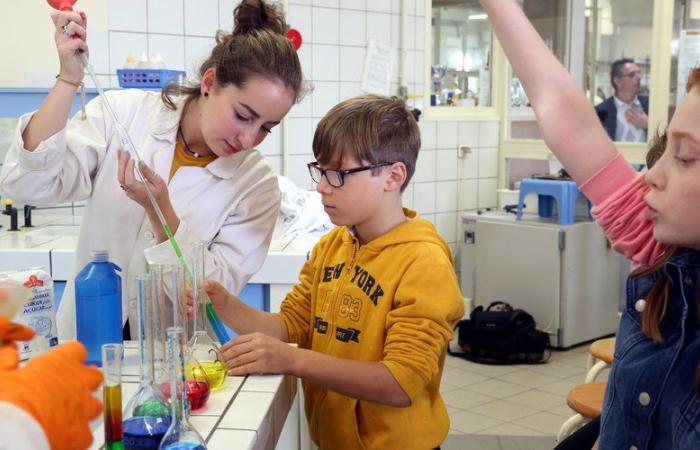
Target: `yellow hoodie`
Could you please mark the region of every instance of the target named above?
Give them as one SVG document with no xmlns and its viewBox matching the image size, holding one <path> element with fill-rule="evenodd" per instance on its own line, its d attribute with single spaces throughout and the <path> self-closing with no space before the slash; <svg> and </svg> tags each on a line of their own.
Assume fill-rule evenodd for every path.
<svg viewBox="0 0 700 450">
<path fill-rule="evenodd" d="M 290 340 L 305 348 L 342 358 L 367 361 L 379 361 L 386 365 L 411 400 L 410 407 L 397 408 L 351 398 L 304 382 L 306 412 L 313 441 L 323 450 L 338 449 L 432 449 L 440 445 L 449 431 L 449 418 L 439 391 L 447 344 L 452 336 L 452 327 L 464 314 L 463 302 L 454 270 L 449 248 L 430 222 L 418 217 L 416 212 L 404 208 L 408 221 L 363 246 L 346 227 L 336 227 L 319 241 L 301 272 L 300 281 L 286 297 L 279 313 L 287 328 Z"/>
</svg>

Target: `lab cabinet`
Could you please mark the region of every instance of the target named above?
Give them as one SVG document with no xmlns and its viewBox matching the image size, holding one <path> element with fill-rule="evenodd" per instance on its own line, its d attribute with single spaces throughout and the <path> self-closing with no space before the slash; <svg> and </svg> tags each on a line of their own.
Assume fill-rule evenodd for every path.
<svg viewBox="0 0 700 450">
<path fill-rule="evenodd" d="M 602 231 L 594 221 L 577 222 L 571 225 L 560 225 L 531 214 L 519 222 L 512 214 L 487 212 L 483 214 L 465 214 L 462 220 L 462 242 L 460 246 L 460 282 L 463 295 L 472 299 L 472 304 L 486 306 L 493 301 L 505 301 L 532 314 L 540 328 L 551 333 L 552 346 L 565 348 L 615 333 L 619 319 L 618 306 L 623 295 L 626 265 L 623 257 L 611 249 Z"/>
</svg>

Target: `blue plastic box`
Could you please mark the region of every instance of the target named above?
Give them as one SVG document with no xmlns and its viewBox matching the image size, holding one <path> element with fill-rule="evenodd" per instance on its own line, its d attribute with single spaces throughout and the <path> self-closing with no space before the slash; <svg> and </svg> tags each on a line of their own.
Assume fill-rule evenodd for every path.
<svg viewBox="0 0 700 450">
<path fill-rule="evenodd" d="M 158 69 L 118 69 L 117 74 L 120 87 L 125 88 L 163 88 L 169 83 L 185 77 L 185 71 Z"/>
</svg>

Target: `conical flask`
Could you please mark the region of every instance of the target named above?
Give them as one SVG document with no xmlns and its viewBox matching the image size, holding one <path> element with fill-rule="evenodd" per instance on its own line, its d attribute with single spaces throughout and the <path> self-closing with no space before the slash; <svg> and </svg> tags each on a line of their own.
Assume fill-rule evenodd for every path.
<svg viewBox="0 0 700 450">
<path fill-rule="evenodd" d="M 143 274 L 136 277 L 139 334 L 140 380 L 139 388 L 129 401 L 125 409 L 123 418 L 124 438 L 124 450 L 157 450 L 164 435 L 171 423 L 171 416 L 170 407 L 167 400 L 155 383 L 154 374 L 155 369 L 154 352 L 154 333 L 155 317 L 154 313 L 155 303 L 154 285 L 151 274 Z"/>
<path fill-rule="evenodd" d="M 207 330 L 206 323 L 206 304 L 209 300 L 204 287 L 205 273 L 205 246 L 200 240 L 192 244 L 192 264 L 193 278 L 192 282 L 193 302 L 193 333 L 188 345 L 190 353 L 199 363 L 204 372 L 199 372 L 196 365 L 192 366 L 186 364 L 186 369 L 190 377 L 202 381 L 207 381 L 213 391 L 224 386 L 227 371 L 220 353 L 220 349 Z"/>
<path fill-rule="evenodd" d="M 182 328 L 186 321 L 183 313 L 184 285 L 184 272 L 181 265 L 154 265 L 150 268 L 154 277 L 156 297 L 156 308 L 158 316 L 158 322 L 155 340 L 156 354 L 167 348 L 167 328 L 175 326 Z M 191 407 L 194 411 L 204 406 L 209 397 L 211 389 L 206 377 L 195 378 L 194 373 L 205 374 L 204 370 L 197 360 L 188 349 L 186 337 L 183 330 L 182 336 L 183 355 L 190 370 L 185 373 L 187 378 L 186 389 Z M 156 382 L 165 396 L 170 398 L 170 385 L 167 381 L 169 377 L 168 373 L 161 370 L 156 369 Z M 165 361 L 165 355 L 155 358 L 159 361 Z"/>
<path fill-rule="evenodd" d="M 183 349 L 184 330 L 180 326 L 167 328 L 168 344 L 168 354 L 170 373 L 171 409 L 171 425 L 161 443 L 160 450 L 206 450 L 206 444 L 201 436 L 191 424 L 189 420 L 190 407 L 186 390 L 185 361 Z"/>
</svg>

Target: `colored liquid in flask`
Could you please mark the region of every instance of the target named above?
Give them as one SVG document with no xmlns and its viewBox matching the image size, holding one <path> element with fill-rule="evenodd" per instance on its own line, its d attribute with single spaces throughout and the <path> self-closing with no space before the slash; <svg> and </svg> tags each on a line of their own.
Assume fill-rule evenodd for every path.
<svg viewBox="0 0 700 450">
<path fill-rule="evenodd" d="M 155 417 L 170 416 L 170 410 L 168 406 L 159 400 L 149 400 L 138 406 L 134 410 L 133 416 L 150 416 Z"/>
<path fill-rule="evenodd" d="M 166 446 L 164 450 L 208 450 L 203 446 L 201 444 L 188 442 L 178 442 Z"/>
<path fill-rule="evenodd" d="M 124 433 L 124 450 L 158 450 L 161 442 L 171 423 L 171 416 L 156 417 L 148 416 L 146 417 L 134 417 L 127 420 L 123 423 Z"/>
<path fill-rule="evenodd" d="M 207 382 L 195 380 L 186 380 L 186 391 L 191 410 L 196 410 L 204 406 L 209 397 L 211 390 Z M 166 397 L 170 398 L 170 383 L 163 383 L 161 386 L 161 391 Z"/>
<path fill-rule="evenodd" d="M 213 362 L 203 362 L 199 363 L 200 368 L 195 365 L 187 365 L 186 370 L 187 374 L 191 375 L 195 380 L 207 382 L 212 390 L 220 389 L 224 384 L 227 373 L 226 365 L 219 361 Z"/>
<path fill-rule="evenodd" d="M 121 401 L 121 385 L 107 386 L 103 387 L 104 411 L 105 443 L 104 449 L 108 450 L 123 450 L 122 436 Z"/>
</svg>

